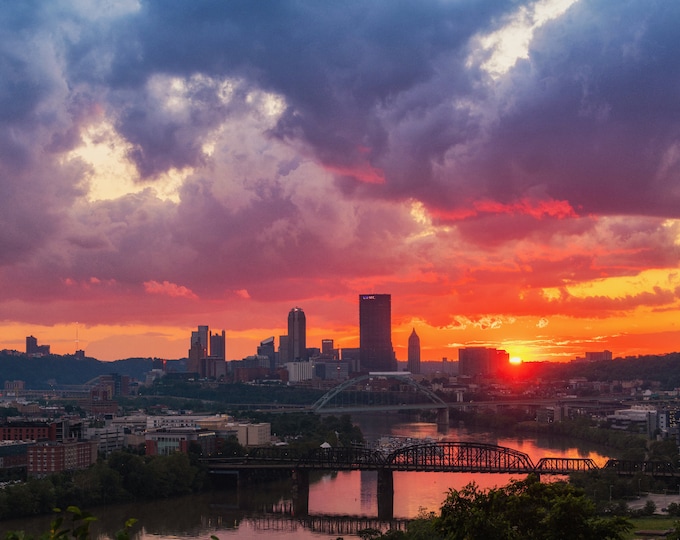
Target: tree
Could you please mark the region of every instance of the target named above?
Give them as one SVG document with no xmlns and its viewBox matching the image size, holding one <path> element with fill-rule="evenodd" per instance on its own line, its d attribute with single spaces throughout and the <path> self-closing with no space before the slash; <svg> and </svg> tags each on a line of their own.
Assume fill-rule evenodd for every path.
<svg viewBox="0 0 680 540">
<path fill-rule="evenodd" d="M 88 540 L 91 538 L 90 533 L 90 524 L 98 519 L 91 514 L 83 511 L 79 508 L 75 506 L 69 506 L 64 514 L 58 507 L 54 509 L 58 516 L 51 522 L 49 531 L 40 536 L 40 540 L 68 540 L 72 538 L 76 540 Z M 131 529 L 137 520 L 133 518 L 126 520 L 123 528 L 116 533 L 115 540 L 130 540 L 130 533 Z M 33 538 L 22 531 L 10 531 L 5 535 L 5 540 L 33 540 Z M 64 519 L 68 516 L 69 520 Z"/>
<path fill-rule="evenodd" d="M 526 480 L 513 481 L 506 487 L 482 491 L 473 483 L 458 491 L 450 490 L 438 517 L 434 518 L 433 529 L 439 538 L 449 540 L 479 540 L 491 538 L 502 540 L 616 540 L 622 538 L 622 534 L 631 528 L 631 524 L 622 517 L 601 518 L 596 515 L 594 504 L 582 491 L 565 482 L 541 483 L 536 476 L 530 475 Z"/>
<path fill-rule="evenodd" d="M 674 440 L 666 439 L 668 440 L 654 441 L 650 442 L 648 446 L 648 454 L 647 459 L 651 461 L 662 461 L 676 464 L 678 460 L 678 448 L 677 444 Z"/>
</svg>

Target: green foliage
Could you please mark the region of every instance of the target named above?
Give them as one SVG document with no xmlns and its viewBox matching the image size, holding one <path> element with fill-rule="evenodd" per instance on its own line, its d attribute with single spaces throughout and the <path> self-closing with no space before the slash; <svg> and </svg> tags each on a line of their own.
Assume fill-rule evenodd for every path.
<svg viewBox="0 0 680 540">
<path fill-rule="evenodd" d="M 661 390 L 671 390 L 680 386 L 680 353 L 675 352 L 664 355 L 649 355 L 630 358 L 618 358 L 610 361 L 578 363 L 538 362 L 528 362 L 516 367 L 517 377 L 527 380 L 535 380 L 539 378 L 546 380 L 567 380 L 577 376 L 584 377 L 590 381 L 622 381 L 638 379 L 644 381 L 641 387 L 647 387 L 651 381 L 659 382 Z"/>
<path fill-rule="evenodd" d="M 450 540 L 504 539 L 545 540 L 591 540 L 620 539 L 625 531 L 630 530 L 630 523 L 621 517 L 601 518 L 596 515 L 595 506 L 582 491 L 564 482 L 542 483 L 533 475 L 525 480 L 511 482 L 507 487 L 481 491 L 473 483 L 458 491 L 451 489 L 438 517 L 433 520 L 434 538 Z"/>
<path fill-rule="evenodd" d="M 678 448 L 677 444 L 674 440 L 666 439 L 668 440 L 654 441 L 650 442 L 648 446 L 648 452 L 647 459 L 651 461 L 661 461 L 673 463 L 675 466 L 678 462 Z"/>
<path fill-rule="evenodd" d="M 76 540 L 88 540 L 90 537 L 90 524 L 98 519 L 88 512 L 82 511 L 78 506 L 69 506 L 64 514 L 58 507 L 53 510 L 59 515 L 51 522 L 49 531 L 40 536 L 40 540 L 67 540 L 72 538 Z M 123 528 L 116 533 L 115 540 L 130 540 L 130 531 L 137 520 L 133 518 L 126 520 Z M 10 531 L 5 535 L 5 540 L 33 540 L 33 538 L 21 531 Z"/>
<path fill-rule="evenodd" d="M 603 429 L 595 424 L 590 418 L 581 417 L 576 419 L 546 424 L 540 424 L 536 422 L 523 423 L 518 426 L 521 430 L 557 437 L 573 438 L 609 447 L 620 449 L 625 453 L 620 459 L 638 460 L 640 461 L 645 459 L 647 443 L 647 437 L 639 434 L 609 429 Z"/>
<path fill-rule="evenodd" d="M 99 462 L 86 470 L 54 475 L 44 479 L 32 479 L 24 483 L 6 486 L 0 493 L 0 519 L 16 518 L 49 513 L 57 504 L 78 507 L 102 505 L 135 500 L 150 500 L 187 494 L 200 490 L 206 478 L 204 469 L 194 462 L 185 454 L 177 453 L 166 456 L 141 456 L 124 452 L 115 452 L 105 461 Z"/>
<path fill-rule="evenodd" d="M 49 389 L 48 381 L 53 380 L 60 384 L 83 384 L 98 376 L 115 372 L 128 375 L 143 380 L 144 374 L 152 368 L 152 358 L 119 360 L 114 362 L 99 361 L 93 358 L 78 359 L 72 356 L 51 355 L 37 358 L 0 353 L 0 370 L 5 380 L 24 380 L 28 389 Z"/>
<path fill-rule="evenodd" d="M 272 433 L 295 446 L 306 448 L 317 448 L 322 442 L 327 442 L 333 446 L 348 446 L 363 442 L 363 435 L 360 429 L 353 424 L 349 415 L 335 416 L 322 416 L 311 413 L 291 413 L 287 414 L 257 413 L 247 413 L 250 419 L 257 422 L 269 422 L 272 427 Z"/>
<path fill-rule="evenodd" d="M 174 379 L 164 377 L 155 381 L 152 387 L 140 389 L 140 394 L 147 396 L 170 396 L 213 401 L 217 403 L 228 404 L 277 403 L 283 405 L 307 405 L 314 402 L 325 393 L 317 389 L 278 385 L 254 385 L 241 383 L 223 384 L 205 383 L 201 381 L 190 381 Z M 195 402 L 192 406 L 195 410 Z"/>
</svg>

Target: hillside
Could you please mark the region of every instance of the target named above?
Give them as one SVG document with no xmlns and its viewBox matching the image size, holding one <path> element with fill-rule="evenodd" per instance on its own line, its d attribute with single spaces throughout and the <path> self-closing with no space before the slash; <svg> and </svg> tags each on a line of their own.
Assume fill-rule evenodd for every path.
<svg viewBox="0 0 680 540">
<path fill-rule="evenodd" d="M 106 362 L 91 358 L 78 359 L 72 356 L 51 355 L 42 357 L 32 358 L 0 353 L 0 385 L 5 381 L 20 380 L 25 382 L 26 388 L 37 389 L 47 389 L 53 385 L 78 385 L 83 384 L 98 376 L 105 374 L 116 373 L 129 376 L 139 380 L 144 380 L 144 374 L 152 369 L 153 358 L 133 358 L 111 362 Z"/>
</svg>

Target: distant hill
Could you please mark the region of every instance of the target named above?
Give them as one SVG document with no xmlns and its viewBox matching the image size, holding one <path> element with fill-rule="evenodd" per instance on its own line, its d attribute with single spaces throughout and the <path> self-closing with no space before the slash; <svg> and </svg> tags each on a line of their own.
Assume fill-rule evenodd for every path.
<svg viewBox="0 0 680 540">
<path fill-rule="evenodd" d="M 0 384 L 4 384 L 4 381 L 21 380 L 25 382 L 26 388 L 35 389 L 48 389 L 52 384 L 63 385 L 78 385 L 83 384 L 101 375 L 115 373 L 132 377 L 138 380 L 144 380 L 145 373 L 152 369 L 153 358 L 133 358 L 108 362 L 100 361 L 94 358 L 88 358 L 80 359 L 73 356 L 65 356 L 53 355 L 32 358 L 24 355 L 18 356 L 0 352 Z"/>
</svg>

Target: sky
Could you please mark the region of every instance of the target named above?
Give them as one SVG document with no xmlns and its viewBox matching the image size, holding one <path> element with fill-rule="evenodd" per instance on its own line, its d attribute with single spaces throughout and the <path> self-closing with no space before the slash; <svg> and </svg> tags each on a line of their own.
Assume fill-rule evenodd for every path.
<svg viewBox="0 0 680 540">
<path fill-rule="evenodd" d="M 253 355 L 260 340 L 285 334 L 288 310 L 300 306 L 306 313 L 308 347 L 330 337 L 338 347 L 358 347 L 358 295 L 368 293 L 391 293 L 393 342 L 398 359 L 405 361 L 408 335 L 417 330 L 424 360 L 457 359 L 460 346 L 500 347 L 526 361 L 566 361 L 590 351 L 611 350 L 615 356 L 661 354 L 679 350 L 680 269 L 680 3 L 657 0 L 390 0 L 290 1 L 54 0 L 49 2 L 4 0 L 0 12 L 0 349 L 24 350 L 28 334 L 60 355 L 80 349 L 102 361 L 138 356 L 186 357 L 191 331 L 201 324 L 226 333 L 228 359 Z"/>
</svg>

